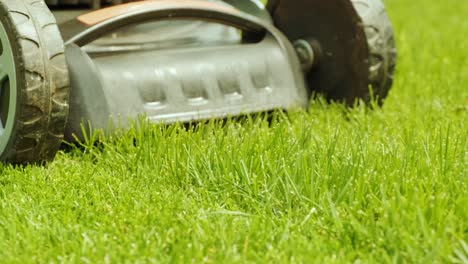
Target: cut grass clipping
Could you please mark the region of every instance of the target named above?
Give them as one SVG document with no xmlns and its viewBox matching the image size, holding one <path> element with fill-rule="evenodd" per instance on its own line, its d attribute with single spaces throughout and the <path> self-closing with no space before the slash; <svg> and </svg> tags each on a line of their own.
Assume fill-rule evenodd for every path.
<svg viewBox="0 0 468 264">
<path fill-rule="evenodd" d="M 234 263 L 238 262 L 331 263 L 367 262 L 388 263 L 468 263 L 467 119 L 468 79 L 468 19 L 468 6 L 456 0 L 436 1 L 388 0 L 386 4 L 393 21 L 400 55 L 395 85 L 384 107 L 370 111 L 364 108 L 348 110 L 338 105 L 328 105 L 319 100 L 312 102 L 308 112 L 274 113 L 270 116 L 260 115 L 219 122 L 202 123 L 186 129 L 183 125 L 163 126 L 146 124 L 115 137 L 107 137 L 97 145 L 90 139 L 84 146 L 60 152 L 56 160 L 47 166 L 14 167 L 0 164 L 0 259 L 2 263 L 114 263 L 119 262 L 140 263 L 153 262 Z"/>
</svg>

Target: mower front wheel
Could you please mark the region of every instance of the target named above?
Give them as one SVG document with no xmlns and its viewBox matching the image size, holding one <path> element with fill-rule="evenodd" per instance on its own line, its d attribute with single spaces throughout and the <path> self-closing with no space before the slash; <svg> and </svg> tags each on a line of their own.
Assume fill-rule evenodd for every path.
<svg viewBox="0 0 468 264">
<path fill-rule="evenodd" d="M 0 5 L 0 162 L 6 162 L 19 164 L 48 161 L 54 157 L 62 141 L 69 108 L 68 104 L 69 90 L 69 80 L 64 51 L 64 45 L 54 17 L 43 1 L 33 0 L 1 0 Z"/>
</svg>

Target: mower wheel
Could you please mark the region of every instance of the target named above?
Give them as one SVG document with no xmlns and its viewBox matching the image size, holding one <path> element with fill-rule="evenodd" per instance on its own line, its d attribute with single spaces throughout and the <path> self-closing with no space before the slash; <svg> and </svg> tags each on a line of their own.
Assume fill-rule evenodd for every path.
<svg viewBox="0 0 468 264">
<path fill-rule="evenodd" d="M 44 2 L 40 0 L 0 0 L 0 7 L 0 162 L 21 163 L 33 163 L 51 160 L 55 155 L 62 141 L 69 109 L 68 101 L 69 93 L 69 77 L 64 52 L 64 45 L 54 17 L 49 10 Z"/>
<path fill-rule="evenodd" d="M 397 54 L 395 46 L 394 35 L 393 29 L 389 18 L 386 13 L 384 5 L 380 0 L 352 0 L 354 6 L 362 20 L 369 47 L 369 83 L 373 91 L 362 95 L 362 99 L 368 103 L 372 98 L 376 99 L 379 104 L 382 104 L 384 100 L 387 96 L 393 83 L 393 76 L 395 69 Z"/>
<path fill-rule="evenodd" d="M 352 107 L 358 100 L 368 103 L 375 99 L 380 106 L 391 88 L 396 60 L 396 52 L 392 27 L 381 0 L 269 0 L 267 8 L 272 15 L 275 25 L 294 43 L 303 67 L 310 92 L 322 94 L 330 101 L 344 102 Z"/>
</svg>

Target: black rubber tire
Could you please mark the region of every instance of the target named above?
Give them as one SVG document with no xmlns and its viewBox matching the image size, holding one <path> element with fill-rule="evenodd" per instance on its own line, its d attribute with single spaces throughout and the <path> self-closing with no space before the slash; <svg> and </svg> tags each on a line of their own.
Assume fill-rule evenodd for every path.
<svg viewBox="0 0 468 264">
<path fill-rule="evenodd" d="M 92 9 L 97 9 L 101 7 L 101 5 L 114 4 L 120 4 L 135 1 L 137 0 L 46 0 L 46 2 L 49 6 L 53 7 L 54 6 L 60 6 L 58 7 L 68 6 L 89 5 Z"/>
<path fill-rule="evenodd" d="M 43 0 L 0 0 L 0 21 L 7 32 L 13 52 L 13 59 L 16 71 L 16 84 L 17 99 L 15 120 L 11 134 L 6 138 L 0 139 L 8 141 L 5 148 L 0 151 L 0 161 L 18 164 L 35 163 L 52 160 L 61 144 L 69 111 L 69 78 L 64 51 L 64 45 L 54 17 Z"/>
<path fill-rule="evenodd" d="M 392 86 L 397 57 L 397 53 L 395 45 L 393 28 L 390 20 L 386 12 L 384 5 L 381 0 L 351 0 L 354 6 L 362 20 L 369 47 L 369 84 L 372 88 L 372 91 L 362 95 L 361 98 L 367 103 L 373 99 L 381 105 L 388 94 Z"/>
<path fill-rule="evenodd" d="M 382 105 L 392 86 L 397 56 L 394 39 L 393 29 L 389 18 L 386 13 L 384 6 L 381 0 L 349 0 L 354 7 L 358 16 L 362 21 L 362 25 L 368 48 L 366 57 L 369 65 L 369 70 L 367 74 L 367 81 L 363 84 L 367 83 L 370 89 L 364 86 L 360 89 L 352 89 L 346 85 L 335 87 L 329 87 L 325 86 L 317 88 L 313 91 L 323 94 L 328 101 L 339 101 L 346 102 L 348 106 L 353 106 L 357 98 L 366 103 L 374 101 Z M 287 0 L 268 0 L 267 4 L 267 8 L 271 14 L 275 14 L 277 9 Z M 294 14 L 287 14 L 293 17 Z M 283 10 L 283 15 L 287 11 Z M 292 42 L 297 39 L 291 39 Z M 304 3 L 309 1 L 303 0 Z M 297 1 L 299 5 L 301 1 Z M 283 27 L 288 25 L 282 25 Z"/>
</svg>

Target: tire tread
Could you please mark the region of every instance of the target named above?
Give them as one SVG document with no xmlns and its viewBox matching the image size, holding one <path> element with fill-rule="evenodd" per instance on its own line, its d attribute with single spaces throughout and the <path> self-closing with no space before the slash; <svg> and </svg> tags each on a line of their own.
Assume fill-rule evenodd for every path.
<svg viewBox="0 0 468 264">
<path fill-rule="evenodd" d="M 379 0 L 351 0 L 362 20 L 369 46 L 369 84 L 373 90 L 373 95 L 379 104 L 382 104 L 384 99 L 386 98 L 393 84 L 393 78 L 397 57 L 394 38 L 393 28 L 390 20 L 387 14 L 383 3 Z M 372 100 L 370 93 L 362 99 L 366 102 Z"/>
<path fill-rule="evenodd" d="M 53 159 L 62 142 L 69 109 L 68 101 L 69 93 L 69 80 L 64 51 L 64 45 L 54 17 L 43 0 L 4 0 L 2 4 L 4 11 L 11 21 L 14 38 L 11 42 L 15 42 L 18 47 L 17 58 L 18 65 L 17 72 L 18 79 L 23 78 L 23 83 L 18 83 L 18 99 L 19 107 L 15 129 L 9 149 L 0 155 L 2 159 L 12 163 L 31 163 L 49 161 Z"/>
</svg>

